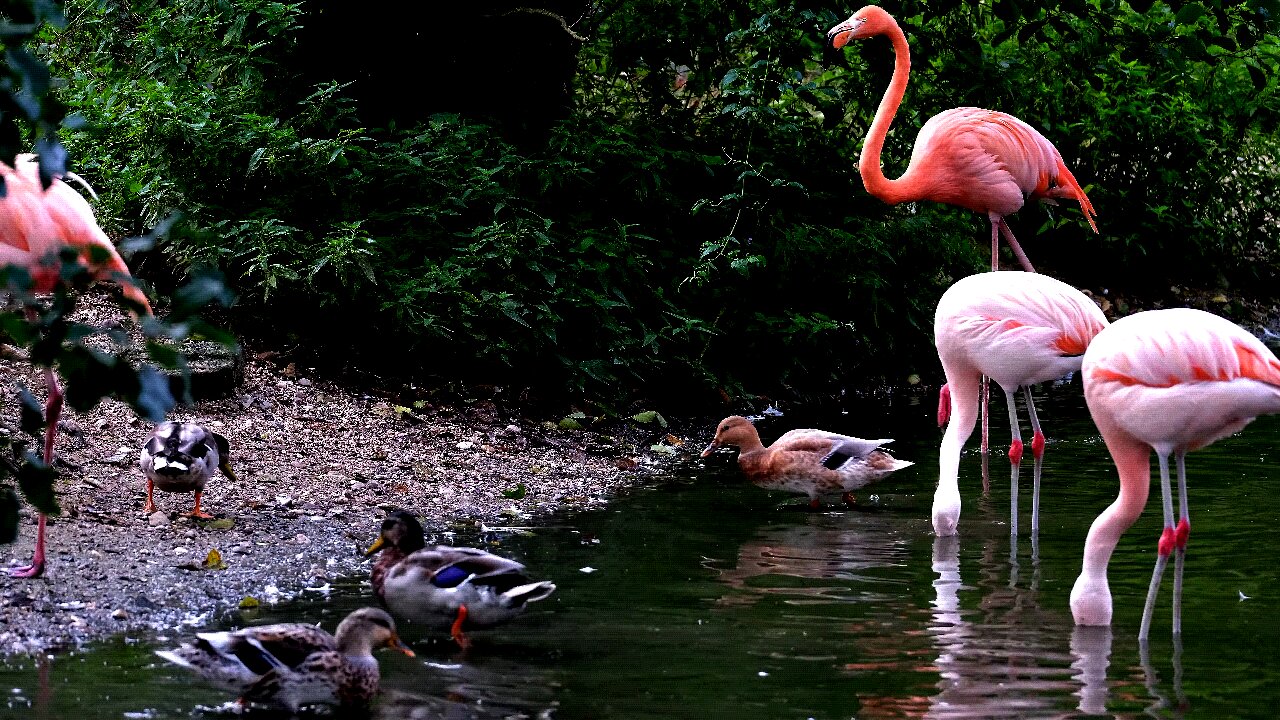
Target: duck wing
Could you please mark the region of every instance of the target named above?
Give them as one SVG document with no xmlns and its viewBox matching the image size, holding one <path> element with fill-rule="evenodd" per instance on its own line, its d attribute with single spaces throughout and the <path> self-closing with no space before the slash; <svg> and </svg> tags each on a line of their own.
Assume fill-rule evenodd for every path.
<svg viewBox="0 0 1280 720">
<path fill-rule="evenodd" d="M 255 673 L 262 674 L 282 668 L 295 669 L 314 653 L 338 650 L 334 636 L 315 626 L 295 623 L 252 627 L 229 633 L 202 633 L 197 635 L 199 641 L 206 644 L 224 656 L 233 656 Z"/>
<path fill-rule="evenodd" d="M 816 429 L 796 429 L 783 434 L 771 445 L 769 449 L 785 452 L 810 452 L 818 455 L 820 464 L 827 469 L 836 470 L 852 459 L 860 459 L 865 458 L 882 445 L 893 442 L 892 438 L 868 440 Z"/>
</svg>

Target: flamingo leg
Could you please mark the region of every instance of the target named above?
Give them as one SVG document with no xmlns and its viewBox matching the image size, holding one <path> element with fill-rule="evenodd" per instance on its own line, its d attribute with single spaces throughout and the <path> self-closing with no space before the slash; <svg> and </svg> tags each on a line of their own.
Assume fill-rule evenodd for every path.
<svg viewBox="0 0 1280 720">
<path fill-rule="evenodd" d="M 1010 523 L 1010 532 L 1012 536 L 1016 537 L 1018 533 L 1018 489 L 1020 464 L 1023 452 L 1023 444 L 1021 439 L 1016 407 L 1016 387 L 1013 391 L 1005 390 L 1010 422 L 1012 439 L 1008 454 L 1011 462 L 1011 478 L 1010 501 L 1011 508 Z"/>
<path fill-rule="evenodd" d="M 1032 273 L 1036 272 L 1013 234 L 1011 229 L 1005 219 L 1002 216 L 999 220 L 999 230 L 1004 236 L 1015 256 L 1018 260 L 1024 270 Z"/>
<path fill-rule="evenodd" d="M 1140 643 L 1145 643 L 1148 639 L 1152 614 L 1162 575 L 1166 567 L 1175 542 L 1175 535 L 1173 519 L 1172 496 L 1167 453 L 1157 449 L 1156 451 L 1161 473 L 1161 483 L 1164 526 L 1158 545 L 1158 555 L 1147 597 L 1141 622 L 1139 636 Z"/>
<path fill-rule="evenodd" d="M 1041 482 L 1045 441 L 1035 408 L 1030 386 L 1025 386 L 1023 390 L 1033 434 L 1032 449 L 1034 461 L 1033 472 L 1032 527 L 1033 547 L 1039 528 L 1040 487 Z"/>
<path fill-rule="evenodd" d="M 983 375 L 981 395 L 982 400 L 981 405 L 981 442 L 980 451 L 983 456 L 987 455 L 989 451 L 989 410 L 990 378 Z"/>
<path fill-rule="evenodd" d="M 54 444 L 56 439 L 57 425 L 63 405 L 63 395 L 56 375 L 51 368 L 45 368 L 46 387 L 48 395 L 45 408 L 46 424 L 43 453 L 43 460 L 46 465 L 52 466 Z M 44 513 L 38 513 L 37 535 L 31 565 L 13 568 L 8 571 L 11 577 L 24 578 L 34 578 L 43 575 L 45 568 L 45 541 L 47 518 Z"/>
<path fill-rule="evenodd" d="M 1185 451 L 1179 451 L 1175 454 L 1178 478 L 1179 502 L 1179 513 L 1180 517 L 1174 536 L 1176 553 L 1175 558 L 1174 592 L 1173 605 L 1173 634 L 1176 639 L 1181 636 L 1181 613 L 1182 607 L 1181 596 L 1185 558 L 1185 549 L 1189 533 L 1189 518 L 1187 492 L 1185 476 Z"/>
</svg>

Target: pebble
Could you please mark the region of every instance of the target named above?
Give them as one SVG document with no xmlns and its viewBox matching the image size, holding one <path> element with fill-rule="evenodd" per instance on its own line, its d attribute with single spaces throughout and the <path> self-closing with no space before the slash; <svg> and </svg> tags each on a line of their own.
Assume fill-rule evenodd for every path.
<svg viewBox="0 0 1280 720">
<path fill-rule="evenodd" d="M 293 504 L 294 500 L 291 496 L 285 495 L 277 495 L 275 499 L 278 506 L 284 508 L 288 508 Z"/>
<path fill-rule="evenodd" d="M 463 450 L 463 451 L 472 449 L 475 445 L 474 442 L 468 441 L 463 441 L 456 444 L 457 450 Z"/>
<path fill-rule="evenodd" d="M 303 377 L 305 378 L 299 378 L 297 382 L 298 386 L 308 387 L 312 385 L 312 381 L 310 379 Z"/>
<path fill-rule="evenodd" d="M 111 616 L 118 620 L 124 620 L 129 618 L 129 614 L 126 610 L 122 608 L 118 608 L 112 612 Z"/>
<path fill-rule="evenodd" d="M 170 523 L 167 514 L 162 511 L 156 511 L 149 516 L 148 521 L 150 526 L 157 527 L 166 526 Z"/>
</svg>

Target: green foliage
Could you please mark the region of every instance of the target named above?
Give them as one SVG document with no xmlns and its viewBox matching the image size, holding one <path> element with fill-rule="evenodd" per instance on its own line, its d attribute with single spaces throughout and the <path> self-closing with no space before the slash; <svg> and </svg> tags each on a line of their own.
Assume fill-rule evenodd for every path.
<svg viewBox="0 0 1280 720">
<path fill-rule="evenodd" d="M 59 97 L 89 121 L 66 141 L 99 189 L 115 231 L 132 233 L 181 208 L 185 218 L 140 270 L 160 286 L 178 269 L 214 264 L 260 309 L 262 323 L 373 369 L 536 387 L 552 395 L 585 392 L 610 402 L 642 395 L 703 401 L 715 391 L 826 394 L 846 385 L 937 375 L 930 341 L 933 303 L 954 278 L 983 269 L 988 221 L 970 212 L 923 202 L 890 207 L 867 195 L 855 169 L 860 146 L 892 70 L 892 52 L 883 40 L 857 44 L 839 53 L 824 48 L 825 31 L 852 10 L 798 4 L 626 1 L 603 7 L 560 35 L 580 37 L 571 113 L 536 144 L 468 114 L 443 113 L 365 128 L 350 85 L 309 82 L 296 52 L 317 6 L 252 0 L 119 1 L 74 0 L 67 29 L 44 35 L 43 52 L 66 80 Z M 888 176 L 905 170 L 916 131 L 934 113 L 963 104 L 990 107 L 1020 116 L 1053 140 L 1099 210 L 1100 237 L 1091 235 L 1074 205 L 1024 208 L 1011 222 L 1034 262 L 1079 285 L 1250 282 L 1272 278 L 1278 262 L 1270 212 L 1277 194 L 1275 2 L 1116 3 L 1112 0 L 968 3 L 904 1 L 889 4 L 913 46 L 913 75 L 883 155 Z M 482 84 L 463 53 L 438 67 L 387 67 L 387 72 Z M 401 119 L 427 86 L 404 80 Z M 1143 277 L 1129 270 L 1140 262 L 1157 270 Z M 535 18 L 560 34 L 556 15 Z M 505 14 L 514 29 L 533 16 Z"/>
</svg>

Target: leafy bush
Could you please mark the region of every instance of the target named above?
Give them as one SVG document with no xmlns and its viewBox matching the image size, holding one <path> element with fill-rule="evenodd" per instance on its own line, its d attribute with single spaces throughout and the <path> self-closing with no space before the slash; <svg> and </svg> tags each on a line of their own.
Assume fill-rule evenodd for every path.
<svg viewBox="0 0 1280 720">
<path fill-rule="evenodd" d="M 967 211 L 926 203 L 890 207 L 867 195 L 854 167 L 861 143 L 892 69 L 892 52 L 880 41 L 837 54 L 824 48 L 824 31 L 844 17 L 826 6 L 626 0 L 576 19 L 566 8 L 457 10 L 457 36 L 471 38 L 498 20 L 536 23 L 559 53 L 580 41 L 572 86 L 563 86 L 560 66 L 530 64 L 530 85 L 505 96 L 511 78 L 467 74 L 467 43 L 432 49 L 446 82 L 493 83 L 430 95 L 430 117 L 414 117 L 406 94 L 429 92 L 433 68 L 406 67 L 402 52 L 380 69 L 374 56 L 333 55 L 330 77 L 314 77 L 304 27 L 331 6 L 244 0 L 188 0 L 172 3 L 75 0 L 68 29 L 46 37 L 45 53 L 67 80 L 60 97 L 89 121 L 67 141 L 103 194 L 118 232 L 132 232 L 179 207 L 187 219 L 163 252 L 142 261 L 141 272 L 162 287 L 196 262 L 218 264 L 254 304 L 243 316 L 370 369 L 535 387 L 556 396 L 584 392 L 611 402 L 643 395 L 702 402 L 718 391 L 809 394 L 936 371 L 930 335 L 933 303 L 951 280 L 984 268 L 987 220 Z M 1012 223 L 1036 263 L 1080 285 L 1147 282 L 1129 269 L 1144 262 L 1152 282 L 1255 283 L 1275 272 L 1275 239 L 1268 208 L 1275 191 L 1276 40 L 1268 25 L 1273 3 L 1118 4 L 1110 0 L 1069 0 L 1033 7 L 1009 0 L 983 4 L 905 1 L 892 6 L 916 53 L 912 80 L 884 154 L 887 175 L 904 170 L 916 129 L 938 111 L 959 105 L 990 106 L 1022 117 L 1055 141 L 1100 212 L 1101 237 L 1091 237 L 1075 208 L 1025 208 Z M 515 122 L 524 101 L 537 118 Z M 534 103 L 531 87 L 551 94 Z"/>
</svg>

